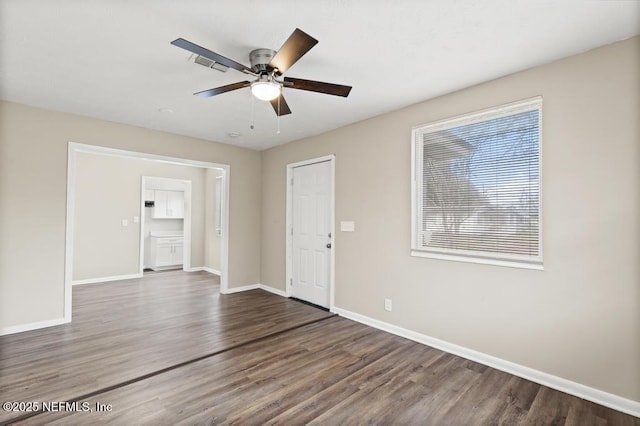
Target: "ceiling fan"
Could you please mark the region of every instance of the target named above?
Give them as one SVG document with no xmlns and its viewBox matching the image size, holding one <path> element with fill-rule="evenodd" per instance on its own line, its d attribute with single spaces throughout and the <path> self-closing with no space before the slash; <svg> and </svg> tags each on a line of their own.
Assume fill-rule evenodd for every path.
<svg viewBox="0 0 640 426">
<path fill-rule="evenodd" d="M 316 39 L 296 28 L 291 35 L 277 52 L 271 49 L 262 48 L 251 51 L 249 55 L 251 68 L 181 38 L 174 40 L 171 44 L 196 54 L 195 62 L 202 63 L 207 62 L 207 66 L 223 71 L 231 68 L 255 77 L 255 81 L 243 81 L 195 93 L 193 94 L 202 97 L 209 97 L 250 86 L 252 93 L 258 99 L 270 102 L 278 116 L 290 114 L 291 110 L 284 98 L 282 91 L 284 87 L 294 89 L 310 91 L 338 96 L 347 97 L 351 91 L 351 86 L 328 83 L 289 77 L 279 78 L 294 64 L 314 46 L 318 43 Z"/>
</svg>

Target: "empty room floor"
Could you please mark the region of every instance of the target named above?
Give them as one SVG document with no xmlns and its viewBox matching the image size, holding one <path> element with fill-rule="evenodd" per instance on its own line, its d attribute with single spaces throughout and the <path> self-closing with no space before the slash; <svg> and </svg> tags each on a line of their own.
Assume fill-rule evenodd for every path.
<svg viewBox="0 0 640 426">
<path fill-rule="evenodd" d="M 204 272 L 190 273 L 176 271 L 146 275 L 140 279 L 74 287 L 72 324 L 0 337 L 0 401 L 32 402 L 32 411 L 0 411 L 0 423 L 31 424 L 229 424 L 439 424 L 456 425 L 510 424 L 640 425 L 639 419 L 548 388 L 486 366 L 344 319 L 322 310 L 259 290 L 220 296 L 217 277 Z M 77 402 L 65 405 L 58 402 Z"/>
</svg>

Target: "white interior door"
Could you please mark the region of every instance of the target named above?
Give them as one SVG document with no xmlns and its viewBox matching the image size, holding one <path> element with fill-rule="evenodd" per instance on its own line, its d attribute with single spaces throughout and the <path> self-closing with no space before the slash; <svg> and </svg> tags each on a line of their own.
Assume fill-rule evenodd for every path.
<svg viewBox="0 0 640 426">
<path fill-rule="evenodd" d="M 330 285 L 331 215 L 331 165 L 329 161 L 327 161 L 293 168 L 292 199 L 292 271 L 291 296 L 310 302 L 323 307 L 329 307 Z"/>
</svg>

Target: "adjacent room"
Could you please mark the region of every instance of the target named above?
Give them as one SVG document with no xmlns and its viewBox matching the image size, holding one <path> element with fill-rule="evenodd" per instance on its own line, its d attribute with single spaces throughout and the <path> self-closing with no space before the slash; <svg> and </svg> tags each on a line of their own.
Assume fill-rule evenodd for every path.
<svg viewBox="0 0 640 426">
<path fill-rule="evenodd" d="M 234 424 L 640 425 L 640 1 L 427 1 L 373 2 L 215 1 L 0 0 L 0 424 Z"/>
</svg>

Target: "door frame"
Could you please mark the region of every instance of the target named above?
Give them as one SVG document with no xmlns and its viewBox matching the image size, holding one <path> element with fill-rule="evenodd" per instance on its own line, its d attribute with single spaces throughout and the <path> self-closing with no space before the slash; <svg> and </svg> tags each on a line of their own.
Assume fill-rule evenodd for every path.
<svg viewBox="0 0 640 426">
<path fill-rule="evenodd" d="M 67 193 L 66 216 L 64 290 L 64 323 L 72 322 L 72 302 L 74 243 L 75 182 L 76 176 L 76 153 L 85 153 L 121 157 L 168 163 L 178 165 L 196 167 L 206 169 L 220 169 L 224 171 L 224 193 L 222 217 L 222 231 L 220 277 L 220 293 L 227 293 L 228 287 L 229 239 L 229 207 L 230 185 L 230 172 L 231 166 L 227 164 L 207 162 L 176 157 L 172 157 L 147 153 L 110 148 L 102 146 L 83 144 L 69 141 L 67 156 Z"/>
<path fill-rule="evenodd" d="M 145 252 L 144 247 L 144 243 L 146 235 L 145 225 L 146 217 L 146 210 L 144 197 L 149 181 L 162 181 L 171 184 L 181 183 L 183 187 L 185 204 L 184 208 L 183 231 L 184 240 L 183 253 L 183 265 L 182 270 L 187 271 L 191 271 L 191 238 L 192 192 L 192 181 L 190 180 L 151 176 L 141 176 L 141 195 L 140 218 L 140 224 L 139 275 L 142 276 L 144 269 L 144 258 Z"/>
<path fill-rule="evenodd" d="M 330 312 L 335 312 L 335 252 L 336 248 L 335 219 L 335 154 L 331 154 L 324 156 L 287 164 L 286 173 L 286 268 L 285 297 L 291 297 L 291 291 L 293 271 L 293 189 L 293 171 L 295 168 L 328 161 L 330 164 L 330 189 L 329 206 L 330 212 L 329 217 L 330 223 L 329 228 L 332 236 L 331 241 L 332 246 L 329 257 L 330 262 L 329 283 L 329 308 Z"/>
</svg>

